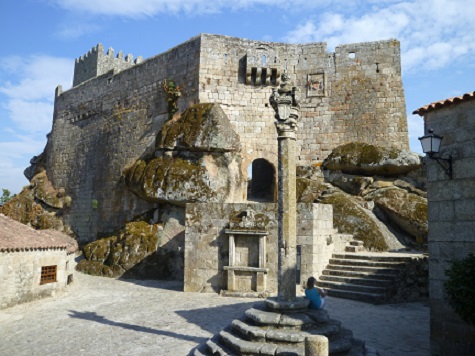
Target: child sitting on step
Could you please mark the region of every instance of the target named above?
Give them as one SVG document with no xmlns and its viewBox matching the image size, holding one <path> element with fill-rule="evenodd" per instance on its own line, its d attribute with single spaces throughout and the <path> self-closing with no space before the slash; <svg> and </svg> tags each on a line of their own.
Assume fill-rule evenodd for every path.
<svg viewBox="0 0 475 356">
<path fill-rule="evenodd" d="M 317 280 L 313 277 L 309 277 L 307 281 L 307 286 L 305 290 L 305 298 L 310 300 L 309 309 L 323 309 L 325 302 L 325 300 L 328 292 L 315 286 Z"/>
</svg>

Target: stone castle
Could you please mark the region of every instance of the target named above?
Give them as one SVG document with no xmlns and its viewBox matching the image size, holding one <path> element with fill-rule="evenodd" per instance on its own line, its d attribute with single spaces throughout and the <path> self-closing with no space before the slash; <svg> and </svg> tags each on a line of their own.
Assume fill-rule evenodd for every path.
<svg viewBox="0 0 475 356">
<path fill-rule="evenodd" d="M 139 159 L 156 154 L 155 138 L 171 116 L 163 84 L 173 82 L 182 89 L 176 104 L 179 113 L 196 104 L 209 103 L 217 105 L 227 119 L 239 152 L 239 158 L 232 161 L 236 171 L 231 180 L 236 189 L 220 200 L 224 202 L 245 202 L 247 169 L 254 162 L 254 176 L 266 173 L 262 166 L 271 168 L 267 175 L 273 180 L 277 163 L 277 150 L 274 114 L 268 100 L 272 87 L 279 85 L 281 74 L 286 72 L 301 91 L 301 117 L 297 135 L 298 155 L 296 159 L 299 166 L 317 165 L 337 146 L 350 142 L 365 142 L 385 147 L 392 146 L 408 150 L 408 139 L 405 100 L 401 76 L 399 41 L 392 40 L 338 46 L 334 52 L 327 52 L 326 43 L 290 44 L 256 41 L 217 35 L 201 34 L 157 56 L 144 60 L 120 53 L 115 57 L 112 48 L 105 55 L 103 45 L 98 45 L 75 63 L 73 88 L 63 92 L 60 85 L 56 90 L 53 126 L 45 151 L 45 166 L 49 180 L 56 189 L 64 188 L 73 201 L 63 218 L 82 243 L 89 242 L 124 225 L 124 221 L 129 221 L 167 199 L 141 199 L 124 187 L 124 172 Z M 253 185 L 266 184 L 253 177 Z M 170 147 L 168 154 L 176 154 Z M 218 147 L 213 152 L 223 150 Z"/>
</svg>

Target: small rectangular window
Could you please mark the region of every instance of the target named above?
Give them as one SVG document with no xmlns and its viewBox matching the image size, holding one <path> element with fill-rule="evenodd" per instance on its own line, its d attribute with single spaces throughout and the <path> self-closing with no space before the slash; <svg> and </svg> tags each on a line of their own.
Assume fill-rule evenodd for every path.
<svg viewBox="0 0 475 356">
<path fill-rule="evenodd" d="M 50 283 L 56 282 L 57 271 L 57 267 L 56 265 L 54 266 L 43 266 L 41 270 L 41 274 L 40 285 Z"/>
</svg>

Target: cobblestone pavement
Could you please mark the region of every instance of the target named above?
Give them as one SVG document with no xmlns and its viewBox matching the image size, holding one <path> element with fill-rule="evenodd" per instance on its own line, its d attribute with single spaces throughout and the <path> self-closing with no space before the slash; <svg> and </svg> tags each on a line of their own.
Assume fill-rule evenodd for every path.
<svg viewBox="0 0 475 356">
<path fill-rule="evenodd" d="M 216 294 L 182 293 L 180 282 L 154 281 L 124 281 L 84 275 L 76 272 L 76 280 L 67 293 L 59 296 L 19 305 L 0 311 L 0 356 L 33 355 L 49 356 L 100 355 L 187 355 L 189 351 L 218 331 L 253 305 L 256 300 L 250 299 L 220 297 Z M 381 355 L 429 355 L 429 307 L 422 303 L 377 306 L 335 298 L 329 301 L 327 309 L 331 318 L 342 321 L 343 326 L 353 330 L 355 337 L 365 340 L 368 345 L 377 349 Z"/>
</svg>

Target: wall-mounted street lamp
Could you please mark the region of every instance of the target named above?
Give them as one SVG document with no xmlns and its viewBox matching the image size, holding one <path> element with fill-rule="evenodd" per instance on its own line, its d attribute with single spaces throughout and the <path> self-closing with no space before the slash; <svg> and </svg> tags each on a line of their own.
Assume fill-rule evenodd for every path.
<svg viewBox="0 0 475 356">
<path fill-rule="evenodd" d="M 429 158 L 436 160 L 438 164 L 442 167 L 451 180 L 452 178 L 452 156 L 450 155 L 448 159 L 444 158 L 436 157 L 439 152 L 441 143 L 443 136 L 435 135 L 433 129 L 428 129 L 429 134 L 418 138 L 421 143 L 423 152 L 427 154 Z M 441 163 L 447 161 L 448 167 Z"/>
</svg>

